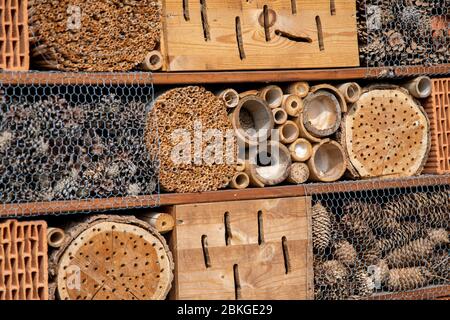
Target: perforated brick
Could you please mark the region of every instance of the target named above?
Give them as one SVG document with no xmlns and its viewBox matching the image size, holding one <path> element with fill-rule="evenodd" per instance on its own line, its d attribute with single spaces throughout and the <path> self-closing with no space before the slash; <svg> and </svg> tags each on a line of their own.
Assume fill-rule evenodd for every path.
<svg viewBox="0 0 450 320">
<path fill-rule="evenodd" d="M 22 222 L 15 220 L 9 220 L 0 224 L 0 300 L 48 300 L 48 273 L 47 240 L 46 236 L 47 230 L 47 226 L 45 221 Z"/>
<path fill-rule="evenodd" d="M 433 85 L 432 94 L 425 105 L 425 109 L 430 119 L 431 126 L 432 142 L 429 158 L 424 171 L 425 173 L 438 174 L 445 174 L 450 173 L 450 78 L 442 78 L 438 79 L 433 79 Z"/>
<path fill-rule="evenodd" d="M 0 0 L 0 69 L 3 69 L 13 71 L 21 71 L 29 69 L 29 53 L 28 6 L 28 0 Z"/>
</svg>

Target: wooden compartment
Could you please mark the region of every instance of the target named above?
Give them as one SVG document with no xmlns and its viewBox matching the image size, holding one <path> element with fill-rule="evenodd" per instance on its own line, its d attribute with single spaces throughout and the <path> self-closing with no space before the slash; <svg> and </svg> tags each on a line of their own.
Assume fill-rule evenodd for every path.
<svg viewBox="0 0 450 320">
<path fill-rule="evenodd" d="M 434 174 L 446 174 L 450 173 L 450 78 L 443 78 L 439 79 L 433 79 L 433 85 L 432 94 L 427 101 L 424 108 L 430 118 L 431 132 L 431 146 L 430 155 L 425 167 L 424 172 Z"/>
<path fill-rule="evenodd" d="M 175 263 L 175 280 L 172 298 L 189 300 L 206 299 L 312 299 L 313 294 L 312 251 L 310 231 L 310 212 L 311 200 L 308 196 L 296 198 L 224 202 L 174 206 L 172 211 L 177 224 L 170 240 Z"/>
<path fill-rule="evenodd" d="M 29 46 L 28 23 L 28 0 L 0 0 L 0 70 L 3 69 L 11 71 L 23 71 L 29 69 Z"/>
<path fill-rule="evenodd" d="M 261 69 L 346 67 L 359 65 L 356 23 L 356 11 L 355 2 L 350 0 L 302 0 L 294 1 L 288 0 L 266 1 L 258 0 L 253 1 L 235 0 L 203 0 L 197 1 L 165 0 L 163 37 L 161 50 L 166 59 L 162 70 L 171 71 L 228 70 Z"/>
</svg>

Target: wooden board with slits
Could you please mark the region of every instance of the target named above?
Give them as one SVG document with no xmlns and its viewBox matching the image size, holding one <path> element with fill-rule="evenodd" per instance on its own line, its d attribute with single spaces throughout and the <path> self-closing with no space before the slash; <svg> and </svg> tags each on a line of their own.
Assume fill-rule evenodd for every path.
<svg viewBox="0 0 450 320">
<path fill-rule="evenodd" d="M 169 0 L 165 1 L 162 49 L 166 61 L 164 67 L 166 71 L 234 70 L 251 69 L 345 67 L 359 65 L 356 23 L 356 14 L 355 1 L 348 0 Z"/>
<path fill-rule="evenodd" d="M 309 214 L 311 199 L 308 197 L 298 198 L 225 202 L 219 203 L 175 206 L 173 212 L 177 224 L 172 236 L 171 243 L 175 261 L 175 287 L 172 293 L 173 298 L 190 300 L 201 299 L 308 299 L 313 297 L 312 251 L 311 244 Z"/>
</svg>

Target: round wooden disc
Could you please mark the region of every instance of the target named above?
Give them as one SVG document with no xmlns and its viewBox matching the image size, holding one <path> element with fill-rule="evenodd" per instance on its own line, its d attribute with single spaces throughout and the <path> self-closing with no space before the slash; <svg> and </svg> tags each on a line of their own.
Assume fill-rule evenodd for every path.
<svg viewBox="0 0 450 320">
<path fill-rule="evenodd" d="M 388 177 L 392 178 L 420 174 L 427 159 L 430 145 L 429 126 L 429 121 L 422 108 L 411 96 L 402 90 L 373 90 L 363 94 L 359 100 L 353 106 L 345 118 L 343 131 L 344 137 L 343 141 L 351 164 L 361 178 L 380 177 Z"/>
<path fill-rule="evenodd" d="M 60 299 L 65 300 L 95 299 L 102 300 L 151 300 L 164 299 L 170 289 L 172 278 L 171 258 L 160 239 L 145 229 L 135 225 L 108 221 L 104 221 L 93 225 L 82 232 L 69 244 L 61 257 L 58 268 L 57 281 L 57 288 Z"/>
</svg>

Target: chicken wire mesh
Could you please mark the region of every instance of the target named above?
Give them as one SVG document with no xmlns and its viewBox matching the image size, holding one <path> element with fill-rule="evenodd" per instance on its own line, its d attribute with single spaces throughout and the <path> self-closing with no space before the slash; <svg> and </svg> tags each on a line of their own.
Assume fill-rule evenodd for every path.
<svg viewBox="0 0 450 320">
<path fill-rule="evenodd" d="M 450 56 L 449 44 L 450 36 L 450 0 L 357 0 L 357 11 L 358 33 L 361 65 L 366 66 L 368 75 L 385 77 L 415 74 L 444 74 L 450 71 L 448 64 Z M 372 69 L 375 67 L 387 68 L 382 72 Z"/>
<path fill-rule="evenodd" d="M 450 185 L 435 184 L 426 186 L 410 186 L 415 178 L 403 180 L 398 188 L 380 189 L 381 181 L 368 182 L 374 187 L 367 190 L 351 192 L 312 194 L 315 185 L 308 185 L 307 189 L 313 200 L 312 217 L 312 234 L 313 238 L 315 299 L 322 300 L 363 299 L 371 298 L 388 299 L 396 299 L 395 293 L 409 292 L 426 287 L 433 290 L 420 292 L 414 298 L 425 299 L 449 294 L 446 286 L 450 285 L 449 243 L 450 193 Z"/>
<path fill-rule="evenodd" d="M 29 215 L 40 213 L 52 213 L 79 212 L 132 207 L 155 207 L 159 202 L 158 155 L 148 153 L 143 140 L 146 123 L 152 127 L 157 120 L 147 122 L 146 118 L 155 95 L 148 74 L 129 74 L 125 85 L 112 74 L 98 75 L 91 81 L 89 77 L 81 75 L 78 79 L 86 79 L 78 84 L 72 84 L 70 77 L 57 84 L 50 84 L 37 73 L 27 73 L 19 76 L 18 84 L 0 83 L 0 213 L 4 216 Z"/>
</svg>

